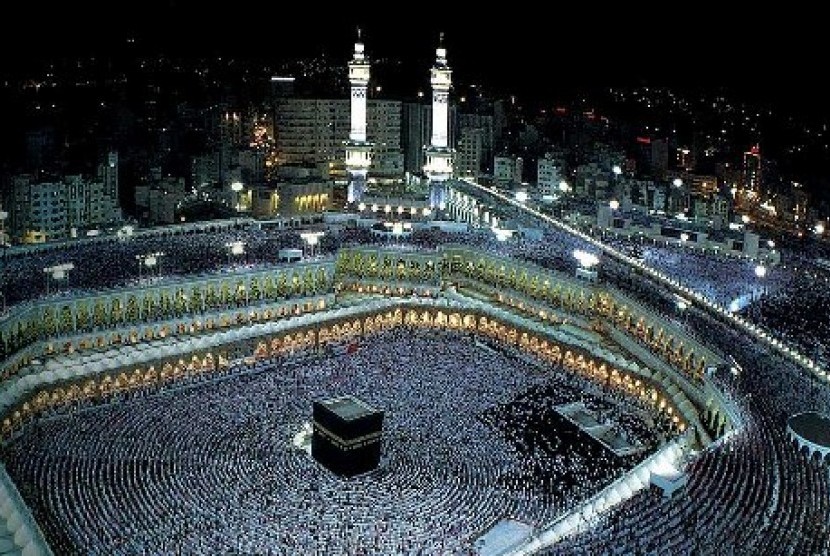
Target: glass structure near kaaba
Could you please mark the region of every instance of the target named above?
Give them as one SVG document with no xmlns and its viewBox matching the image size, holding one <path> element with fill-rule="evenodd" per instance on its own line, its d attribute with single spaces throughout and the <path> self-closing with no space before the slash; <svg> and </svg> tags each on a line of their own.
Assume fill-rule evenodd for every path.
<svg viewBox="0 0 830 556">
<path fill-rule="evenodd" d="M 365 473 L 377 468 L 380 462 L 384 412 L 372 407 L 353 395 L 313 402 L 313 420 L 312 457 L 326 468 L 338 475 L 348 477 Z"/>
</svg>

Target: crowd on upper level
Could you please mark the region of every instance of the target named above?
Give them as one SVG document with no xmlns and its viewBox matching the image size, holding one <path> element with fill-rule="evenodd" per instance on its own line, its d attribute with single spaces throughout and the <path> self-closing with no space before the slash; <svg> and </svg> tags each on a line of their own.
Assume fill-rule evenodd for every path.
<svg viewBox="0 0 830 556">
<path fill-rule="evenodd" d="M 189 232 L 174 237 L 149 234 L 128 238 L 77 242 L 60 248 L 5 255 L 0 266 L 0 292 L 7 307 L 32 298 L 105 288 L 146 280 L 162 280 L 166 277 L 220 271 L 244 265 L 251 267 L 278 262 L 279 249 L 286 248 L 307 249 L 298 229 L 272 228 L 246 224 L 236 228 Z M 815 265 L 811 252 L 787 251 L 782 252 L 782 264 L 767 268 L 763 278 L 756 275 L 754 261 L 732 256 L 708 254 L 679 245 L 640 245 L 638 241 L 609 237 L 605 239 L 609 246 L 625 253 L 636 247 L 644 263 L 735 312 L 739 312 L 823 364 L 830 355 L 830 324 L 822 316 L 830 313 L 830 272 Z M 600 252 L 584 240 L 552 226 L 545 226 L 540 240 L 517 235 L 505 242 L 498 241 L 489 230 L 475 229 L 462 233 L 450 233 L 433 227 L 416 230 L 411 235 L 392 238 L 374 235 L 369 228 L 341 227 L 329 229 L 320 241 L 314 255 L 326 257 L 342 246 L 372 244 L 431 249 L 447 243 L 466 244 L 501 255 L 528 261 L 560 272 L 573 273 L 577 263 L 572 253 L 579 248 L 600 254 L 599 272 L 611 284 L 639 288 L 640 276 L 633 276 L 630 266 Z M 56 279 L 43 269 L 65 263 L 75 264 L 63 279 Z M 152 268 L 143 264 L 140 257 L 152 253 L 163 253 Z M 233 254 L 228 245 L 234 242 L 244 242 L 243 254 Z M 676 313 L 676 307 L 667 304 L 665 313 Z"/>
</svg>

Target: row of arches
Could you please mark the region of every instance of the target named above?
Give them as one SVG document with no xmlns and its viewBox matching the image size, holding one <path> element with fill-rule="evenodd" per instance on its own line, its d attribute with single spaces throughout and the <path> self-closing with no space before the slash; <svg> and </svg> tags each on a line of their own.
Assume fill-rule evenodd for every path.
<svg viewBox="0 0 830 556">
<path fill-rule="evenodd" d="M 343 293 L 348 292 L 360 294 L 377 294 L 391 296 L 409 296 L 432 297 L 438 293 L 437 288 L 409 283 L 391 285 L 381 282 L 354 281 L 356 282 L 342 282 L 337 284 L 335 288 L 336 293 Z"/>
<path fill-rule="evenodd" d="M 473 280 L 490 288 L 498 302 L 513 306 L 535 317 L 540 315 L 539 301 L 549 307 L 611 324 L 643 344 L 692 382 L 700 385 L 706 364 L 705 356 L 696 354 L 691 341 L 682 339 L 652 315 L 644 313 L 625 300 L 618 299 L 619 295 L 565 277 L 530 264 L 504 259 L 472 250 L 455 248 L 446 250 L 442 257 L 433 267 L 444 281 Z M 386 254 L 382 251 L 353 249 L 340 253 L 336 267 L 338 279 L 348 281 L 349 276 L 359 278 L 384 277 L 366 268 L 385 268 L 388 261 L 393 269 L 395 253 Z M 405 275 L 409 281 L 418 281 L 419 274 Z M 377 292 L 372 285 L 366 282 L 365 287 Z M 526 296 L 527 304 L 520 300 L 520 296 Z M 554 312 L 546 311 L 545 320 Z M 359 288 L 352 280 L 351 289 Z M 511 291 L 521 295 L 509 295 Z M 378 261 L 385 261 L 381 266 Z"/>
<path fill-rule="evenodd" d="M 615 308 L 613 298 L 606 293 L 596 292 L 588 296 L 581 294 L 572 296 L 560 307 L 566 312 L 581 313 L 591 317 L 598 331 L 604 331 L 603 323 L 610 323 L 641 343 L 692 382 L 700 384 L 707 362 L 705 356 L 696 354 L 693 349 L 683 340 L 675 337 L 660 326 L 652 324 L 645 317 L 641 316 L 635 320 L 630 312 Z M 510 307 L 534 318 L 555 325 L 565 322 L 566 318 L 550 307 L 546 307 L 522 297 L 513 295 L 508 292 L 494 292 L 493 296 L 500 304 Z M 418 290 L 417 286 L 410 284 L 392 286 L 374 282 L 356 281 L 339 285 L 338 291 L 350 291 L 366 294 L 401 295 L 432 295 L 432 290 Z"/>
<path fill-rule="evenodd" d="M 124 369 L 95 377 L 88 377 L 44 387 L 3 416 L 0 432 L 6 440 L 28 423 L 46 412 L 84 402 L 100 400 L 120 392 L 163 385 L 172 381 L 225 370 L 233 359 L 245 358 L 248 362 L 314 350 L 321 351 L 329 344 L 349 341 L 384 330 L 404 325 L 472 333 L 521 350 L 539 359 L 582 375 L 607 387 L 623 391 L 664 412 L 679 432 L 683 432 L 687 424 L 661 386 L 644 377 L 620 369 L 577 348 L 558 343 L 543 335 L 522 329 L 483 313 L 408 306 L 370 314 L 359 317 L 333 320 L 269 337 L 233 344 L 202 353 L 195 353 L 175 359 L 156 362 L 142 368 Z"/>
</svg>

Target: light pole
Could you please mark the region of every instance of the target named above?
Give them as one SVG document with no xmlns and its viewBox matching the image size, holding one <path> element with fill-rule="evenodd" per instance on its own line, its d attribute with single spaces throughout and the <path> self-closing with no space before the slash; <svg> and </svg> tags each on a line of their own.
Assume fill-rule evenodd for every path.
<svg viewBox="0 0 830 556">
<path fill-rule="evenodd" d="M 43 270 L 46 275 L 46 290 L 47 297 L 50 293 L 50 277 L 54 280 L 62 280 L 66 278 L 67 272 L 74 269 L 74 263 L 64 263 L 62 264 L 56 265 L 49 267 L 45 267 Z"/>
<path fill-rule="evenodd" d="M 676 295 L 675 298 L 676 307 L 679 312 L 681 317 L 681 321 L 685 324 L 686 320 L 686 311 L 689 307 L 689 303 L 685 299 L 681 297 Z"/>
<path fill-rule="evenodd" d="M 235 210 L 238 214 L 241 209 L 240 198 L 240 192 L 244 189 L 244 185 L 240 181 L 235 181 L 231 183 L 231 188 L 234 193 Z"/>
<path fill-rule="evenodd" d="M 394 240 L 395 245 L 399 244 L 400 238 L 403 232 L 403 226 L 402 222 L 394 222 L 392 226 L 392 236 Z"/>
<path fill-rule="evenodd" d="M 762 264 L 760 264 L 755 267 L 754 271 L 757 278 L 759 278 L 761 285 L 761 292 L 758 299 L 762 299 L 763 295 L 765 295 L 765 282 L 764 280 L 767 274 L 767 268 Z"/>
<path fill-rule="evenodd" d="M 135 259 L 138 261 L 139 269 L 139 282 L 142 278 L 142 267 L 146 266 L 150 269 L 157 266 L 160 258 L 166 254 L 163 252 L 153 252 L 148 254 L 136 255 Z"/>
<path fill-rule="evenodd" d="M 615 224 L 614 222 L 617 211 L 621 205 L 617 199 L 612 199 L 609 201 L 610 217 L 610 221 L 608 226 L 603 226 L 600 231 L 604 239 L 605 236 L 605 232 L 615 230 Z"/>
<path fill-rule="evenodd" d="M 498 241 L 502 243 L 506 242 L 507 240 L 511 238 L 513 234 L 513 230 L 508 229 L 504 229 L 496 227 L 491 228 L 491 229 L 495 236 Z"/>
<path fill-rule="evenodd" d="M 232 256 L 239 256 L 245 254 L 245 249 L 246 243 L 243 241 L 236 241 L 232 242 L 229 242 L 225 244 L 228 249 L 228 265 L 230 266 Z"/>
<path fill-rule="evenodd" d="M 308 246 L 310 251 L 310 255 L 309 256 L 313 258 L 314 254 L 314 248 L 319 242 L 320 237 L 324 235 L 324 231 L 315 231 L 313 232 L 304 232 L 300 234 L 301 237 Z"/>
<path fill-rule="evenodd" d="M 599 277 L 595 268 L 599 262 L 599 258 L 595 254 L 577 249 L 573 253 L 574 258 L 578 261 L 579 265 L 576 270 L 576 276 L 595 283 Z"/>
</svg>

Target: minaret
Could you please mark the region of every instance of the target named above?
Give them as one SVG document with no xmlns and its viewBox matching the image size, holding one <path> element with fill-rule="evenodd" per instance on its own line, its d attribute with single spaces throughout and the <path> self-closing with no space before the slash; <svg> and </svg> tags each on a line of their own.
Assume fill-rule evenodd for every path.
<svg viewBox="0 0 830 556">
<path fill-rule="evenodd" d="M 367 92 L 370 75 L 370 65 L 365 56 L 364 45 L 361 40 L 360 28 L 354 50 L 353 58 L 348 64 L 351 89 L 351 102 L 350 107 L 351 121 L 349 138 L 345 145 L 346 160 L 345 165 L 349 175 L 348 198 L 348 203 L 356 203 L 360 201 L 365 190 L 366 176 L 371 163 L 372 145 L 367 142 Z"/>
<path fill-rule="evenodd" d="M 434 209 L 443 210 L 445 202 L 445 182 L 452 177 L 454 152 L 449 143 L 448 125 L 449 121 L 449 92 L 452 72 L 447 63 L 446 50 L 443 46 L 443 32 L 436 52 L 436 60 L 434 65 L 431 69 L 431 82 L 433 94 L 432 111 L 432 124 L 431 143 L 426 150 L 426 163 L 424 171 L 430 181 L 430 206 Z"/>
</svg>

